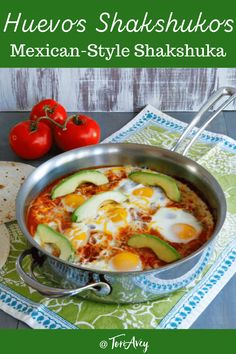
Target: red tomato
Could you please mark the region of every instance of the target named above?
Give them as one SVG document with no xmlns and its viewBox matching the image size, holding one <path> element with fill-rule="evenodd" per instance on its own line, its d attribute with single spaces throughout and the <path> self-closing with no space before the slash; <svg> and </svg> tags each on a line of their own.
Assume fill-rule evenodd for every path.
<svg viewBox="0 0 236 354">
<path fill-rule="evenodd" d="M 62 124 L 65 122 L 67 115 L 65 108 L 53 99 L 45 99 L 36 104 L 32 109 L 31 113 L 30 114 L 30 119 L 32 120 L 36 120 L 41 117 L 45 116 L 47 112 L 47 114 L 50 118 L 57 122 L 57 123 Z M 53 123 L 46 119 L 42 121 L 44 122 L 50 127 L 54 127 Z"/>
<path fill-rule="evenodd" d="M 78 115 L 70 119 L 67 124 L 64 130 L 59 127 L 55 126 L 54 129 L 54 135 L 55 141 L 59 148 L 65 151 L 69 150 L 88 145 L 97 144 L 100 139 L 100 127 L 96 121 L 89 117 L 84 115 Z"/>
<path fill-rule="evenodd" d="M 47 153 L 50 149 L 52 145 L 52 134 L 51 130 L 45 123 L 39 122 L 36 127 L 31 120 L 23 121 L 15 125 L 11 130 L 9 136 L 9 142 L 12 149 L 18 156 L 24 159 L 36 159 L 41 157 Z"/>
</svg>

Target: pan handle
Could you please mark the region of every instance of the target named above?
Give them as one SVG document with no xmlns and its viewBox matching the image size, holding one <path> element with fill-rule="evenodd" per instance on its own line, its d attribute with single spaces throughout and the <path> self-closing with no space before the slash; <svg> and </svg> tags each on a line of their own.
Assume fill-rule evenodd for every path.
<svg viewBox="0 0 236 354">
<path fill-rule="evenodd" d="M 57 288 L 48 286 L 41 283 L 35 278 L 33 270 L 37 262 L 31 260 L 31 275 L 24 271 L 23 265 L 23 261 L 26 256 L 34 254 L 34 248 L 23 251 L 25 252 L 21 253 L 16 262 L 16 268 L 18 273 L 23 281 L 29 286 L 37 291 L 44 296 L 52 298 L 57 298 L 67 296 L 71 296 L 76 295 L 84 291 L 89 290 L 93 291 L 97 295 L 102 296 L 106 296 L 110 294 L 111 288 L 109 284 L 104 282 L 97 282 L 91 283 L 85 286 L 73 289 L 69 289 Z"/>
<path fill-rule="evenodd" d="M 192 130 L 205 114 L 210 108 L 224 96 L 229 96 L 229 98 L 222 103 L 219 108 L 214 111 L 208 118 L 204 124 L 199 128 L 197 132 L 192 139 L 185 147 L 181 155 L 186 155 L 189 149 L 193 144 L 202 132 L 218 115 L 225 108 L 236 98 L 236 89 L 232 87 L 222 87 L 217 90 L 201 108 L 192 121 L 185 129 L 183 133 L 180 137 L 175 145 L 171 150 L 173 151 L 177 151 L 184 139 L 190 134 Z"/>
</svg>

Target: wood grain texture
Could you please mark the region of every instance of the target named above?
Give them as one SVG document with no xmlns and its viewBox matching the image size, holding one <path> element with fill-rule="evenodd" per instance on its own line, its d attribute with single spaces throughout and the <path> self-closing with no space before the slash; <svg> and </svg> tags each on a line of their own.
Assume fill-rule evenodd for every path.
<svg viewBox="0 0 236 354">
<path fill-rule="evenodd" d="M 47 97 L 51 97 L 61 102 L 69 111 L 136 112 L 142 107 L 149 103 L 164 111 L 196 111 L 215 89 L 221 86 L 236 86 L 236 69 L 232 68 L 147 68 L 90 68 L 86 69 L 78 68 L 43 68 L 37 69 L 32 68 L 15 69 L 0 68 L 0 111 L 29 110 L 37 101 Z M 226 109 L 231 110 L 236 108 L 236 102 Z"/>
</svg>

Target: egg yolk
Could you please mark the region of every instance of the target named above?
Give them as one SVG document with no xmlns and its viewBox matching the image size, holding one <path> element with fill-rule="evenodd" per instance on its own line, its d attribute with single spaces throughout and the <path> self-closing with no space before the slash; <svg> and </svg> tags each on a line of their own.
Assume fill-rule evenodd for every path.
<svg viewBox="0 0 236 354">
<path fill-rule="evenodd" d="M 84 232 L 83 232 L 79 234 L 73 238 L 72 242 L 72 246 L 76 249 L 79 245 L 80 244 L 84 243 L 82 242 L 86 240 L 87 236 L 88 235 Z"/>
<path fill-rule="evenodd" d="M 126 251 L 127 252 L 122 252 L 117 254 L 111 259 L 110 263 L 113 269 L 117 271 L 130 271 L 141 270 L 141 265 L 140 258 L 136 254 Z"/>
<path fill-rule="evenodd" d="M 64 234 L 70 239 L 74 239 L 81 240 L 86 238 L 86 233 L 84 232 L 80 232 L 82 231 L 75 226 L 72 226 L 72 227 L 65 230 L 64 229 Z"/>
<path fill-rule="evenodd" d="M 83 196 L 75 194 L 69 194 L 71 195 L 67 195 L 64 199 L 65 204 L 69 206 L 69 207 L 76 208 L 80 206 L 85 200 Z"/>
<path fill-rule="evenodd" d="M 125 209 L 121 208 L 114 208 L 112 212 L 112 214 L 110 218 L 112 222 L 117 223 L 115 222 L 119 222 L 123 220 L 126 220 L 127 216 L 127 211 Z"/>
<path fill-rule="evenodd" d="M 194 238 L 197 236 L 197 232 L 195 228 L 192 226 L 187 224 L 179 223 L 178 224 L 174 224 L 172 227 L 172 231 L 181 239 L 187 240 L 190 239 Z"/>
<path fill-rule="evenodd" d="M 152 188 L 148 187 L 144 187 L 136 189 L 132 192 L 133 195 L 138 196 L 144 197 L 151 198 L 154 192 Z"/>
</svg>

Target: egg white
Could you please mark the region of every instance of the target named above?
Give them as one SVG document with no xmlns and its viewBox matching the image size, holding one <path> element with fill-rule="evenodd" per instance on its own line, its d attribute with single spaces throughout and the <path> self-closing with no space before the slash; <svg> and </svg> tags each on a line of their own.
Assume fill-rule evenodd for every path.
<svg viewBox="0 0 236 354">
<path fill-rule="evenodd" d="M 109 270 L 109 266 L 107 261 L 105 260 L 96 260 L 92 262 L 85 262 L 83 263 L 82 261 L 82 266 L 87 268 L 103 270 Z"/>
</svg>

